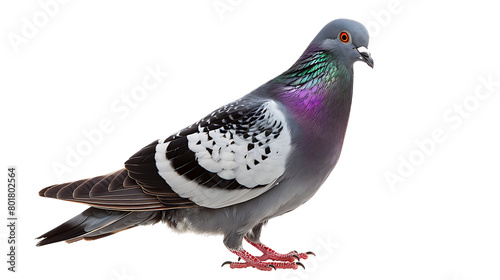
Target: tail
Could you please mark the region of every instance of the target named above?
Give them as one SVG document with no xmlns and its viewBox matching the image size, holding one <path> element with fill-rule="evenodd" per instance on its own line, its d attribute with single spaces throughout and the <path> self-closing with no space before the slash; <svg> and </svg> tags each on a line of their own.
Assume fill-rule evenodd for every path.
<svg viewBox="0 0 500 280">
<path fill-rule="evenodd" d="M 108 210 L 91 207 L 80 214 L 37 238 L 42 239 L 36 246 L 41 246 L 57 242 L 64 241 L 70 243 L 82 240 L 93 240 L 108 236 L 118 232 L 124 230 L 140 225 L 145 225 L 157 223 L 162 219 L 164 211 L 124 211 Z"/>
<path fill-rule="evenodd" d="M 153 224 L 162 220 L 166 212 L 170 209 L 193 207 L 194 203 L 187 199 L 179 197 L 175 192 L 164 189 L 160 195 L 146 193 L 136 180 L 131 178 L 125 168 L 106 175 L 67 183 L 54 185 L 43 189 L 39 192 L 40 196 L 82 203 L 92 206 L 75 217 L 39 237 L 41 241 L 36 245 L 40 246 L 61 241 L 65 241 L 69 243 L 81 240 L 92 240 L 111 235 L 117 232 L 141 225 Z"/>
</svg>

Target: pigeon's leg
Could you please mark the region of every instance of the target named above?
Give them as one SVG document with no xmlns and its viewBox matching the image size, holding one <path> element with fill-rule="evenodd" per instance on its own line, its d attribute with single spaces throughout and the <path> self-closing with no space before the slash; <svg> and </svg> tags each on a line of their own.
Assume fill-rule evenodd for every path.
<svg viewBox="0 0 500 280">
<path fill-rule="evenodd" d="M 296 251 L 292 251 L 288 253 L 284 254 L 278 253 L 272 249 L 265 245 L 261 243 L 256 243 L 251 241 L 246 238 L 245 239 L 246 241 L 263 253 L 264 254 L 258 257 L 257 258 L 263 261 L 268 260 L 288 262 L 292 262 L 301 260 L 302 259 L 307 259 L 309 254 L 310 255 L 316 255 L 312 252 L 299 253 Z"/>
<path fill-rule="evenodd" d="M 260 270 L 269 271 L 280 268 L 281 269 L 296 269 L 300 266 L 305 267 L 299 262 L 266 262 L 251 254 L 244 250 L 242 246 L 243 235 L 230 234 L 225 236 L 224 243 L 232 253 L 236 254 L 239 258 L 238 262 L 225 261 L 222 265 L 223 266 L 227 264 L 232 268 L 243 268 L 252 267 L 256 268 Z M 241 259 L 245 262 L 240 262 Z"/>
<path fill-rule="evenodd" d="M 268 260 L 279 261 L 291 262 L 298 261 L 301 259 L 307 259 L 309 255 L 315 255 L 313 252 L 299 253 L 296 251 L 292 251 L 288 253 L 284 254 L 277 253 L 277 252 L 260 242 L 260 236 L 263 224 L 265 223 L 261 223 L 253 228 L 251 232 L 250 232 L 245 236 L 245 240 L 253 246 L 263 253 L 263 255 L 256 258 L 262 261 Z"/>
</svg>

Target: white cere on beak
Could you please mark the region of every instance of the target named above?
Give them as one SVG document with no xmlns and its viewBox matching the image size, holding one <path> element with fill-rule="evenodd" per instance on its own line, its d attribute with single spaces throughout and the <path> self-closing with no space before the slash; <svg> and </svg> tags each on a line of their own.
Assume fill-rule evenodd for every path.
<svg viewBox="0 0 500 280">
<path fill-rule="evenodd" d="M 371 55 L 367 48 L 363 46 L 361 46 L 357 48 L 357 51 L 361 54 L 365 53 L 366 54 L 369 56 L 371 56 Z M 360 58 L 362 58 L 361 56 Z"/>
</svg>

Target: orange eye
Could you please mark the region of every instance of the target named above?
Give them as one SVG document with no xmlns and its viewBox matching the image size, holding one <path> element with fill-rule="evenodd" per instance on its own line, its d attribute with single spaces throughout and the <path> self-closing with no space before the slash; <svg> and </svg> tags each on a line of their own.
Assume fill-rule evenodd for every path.
<svg viewBox="0 0 500 280">
<path fill-rule="evenodd" d="M 350 40 L 350 36 L 348 32 L 344 31 L 342 31 L 339 35 L 340 42 L 341 41 L 345 43 L 348 43 Z"/>
</svg>

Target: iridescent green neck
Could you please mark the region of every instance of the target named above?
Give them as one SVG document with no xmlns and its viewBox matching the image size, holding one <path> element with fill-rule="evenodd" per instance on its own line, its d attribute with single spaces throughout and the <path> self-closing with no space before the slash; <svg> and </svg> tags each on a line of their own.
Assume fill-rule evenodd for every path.
<svg viewBox="0 0 500 280">
<path fill-rule="evenodd" d="M 320 89 L 326 89 L 330 88 L 335 80 L 338 73 L 338 69 L 331 54 L 323 51 L 315 51 L 303 55 L 290 69 L 281 75 L 286 89 L 295 90 Z"/>
<path fill-rule="evenodd" d="M 341 112 L 349 111 L 352 93 L 352 70 L 337 62 L 332 53 L 316 49 L 308 49 L 291 68 L 278 77 L 277 98 L 289 108 L 291 113 L 297 117 L 300 121 L 310 125 L 312 122 L 323 123 L 327 123 L 333 120 L 334 115 Z"/>
</svg>

